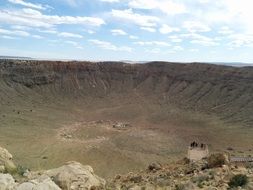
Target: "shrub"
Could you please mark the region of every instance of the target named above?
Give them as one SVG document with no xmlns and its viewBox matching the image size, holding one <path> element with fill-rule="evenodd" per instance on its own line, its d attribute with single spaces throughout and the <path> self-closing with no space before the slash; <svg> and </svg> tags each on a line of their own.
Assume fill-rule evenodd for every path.
<svg viewBox="0 0 253 190">
<path fill-rule="evenodd" d="M 222 165 L 226 164 L 226 158 L 224 154 L 220 153 L 215 153 L 217 154 L 212 154 L 212 155 L 208 157 L 207 161 L 208 163 L 208 167 L 211 168 L 221 167 Z"/>
<path fill-rule="evenodd" d="M 246 163 L 245 166 L 247 169 L 253 169 L 253 163 L 249 162 L 251 163 Z"/>
<path fill-rule="evenodd" d="M 185 190 L 185 186 L 182 184 L 176 184 L 175 189 L 178 190 Z"/>
<path fill-rule="evenodd" d="M 207 175 L 202 175 L 194 177 L 193 176 L 192 181 L 195 183 L 199 183 L 197 184 L 204 182 L 204 181 L 208 181 L 209 180 L 209 176 Z"/>
<path fill-rule="evenodd" d="M 241 187 L 245 186 L 248 182 L 248 178 L 247 176 L 242 174 L 237 174 L 239 175 L 236 175 L 232 178 L 231 179 L 229 183 L 228 184 L 230 188 L 239 187 L 239 186 Z"/>
<path fill-rule="evenodd" d="M 29 171 L 29 169 L 23 166 L 19 165 L 18 164 L 17 170 L 17 174 L 20 174 L 18 175 L 22 176 L 27 172 L 25 171 Z"/>
<path fill-rule="evenodd" d="M 197 185 L 199 188 L 203 188 L 203 184 L 202 183 L 198 183 L 198 185 Z"/>
</svg>

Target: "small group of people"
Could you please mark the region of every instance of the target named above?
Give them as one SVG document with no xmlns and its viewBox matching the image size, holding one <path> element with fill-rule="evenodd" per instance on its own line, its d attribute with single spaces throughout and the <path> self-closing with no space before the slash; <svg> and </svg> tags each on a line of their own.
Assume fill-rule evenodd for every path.
<svg viewBox="0 0 253 190">
<path fill-rule="evenodd" d="M 194 148 L 199 147 L 199 144 L 197 142 L 193 141 L 190 145 L 190 147 Z M 205 149 L 206 147 L 206 145 L 202 143 L 200 144 L 200 148 Z"/>
</svg>

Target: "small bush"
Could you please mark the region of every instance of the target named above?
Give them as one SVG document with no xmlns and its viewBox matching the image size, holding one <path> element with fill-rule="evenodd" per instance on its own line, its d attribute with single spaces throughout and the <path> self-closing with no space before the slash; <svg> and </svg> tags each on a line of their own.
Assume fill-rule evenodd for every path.
<svg viewBox="0 0 253 190">
<path fill-rule="evenodd" d="M 18 175 L 22 176 L 27 172 L 25 171 L 29 171 L 29 169 L 23 166 L 19 165 L 18 164 L 17 170 L 17 174 L 20 174 Z"/>
<path fill-rule="evenodd" d="M 239 187 L 239 186 L 241 187 L 245 186 L 248 182 L 248 178 L 247 176 L 242 174 L 237 174 L 239 175 L 236 175 L 232 178 L 231 179 L 229 183 L 228 184 L 230 188 Z"/>
<path fill-rule="evenodd" d="M 253 169 L 253 163 L 249 162 L 251 163 L 246 163 L 245 166 L 247 169 Z"/>
<path fill-rule="evenodd" d="M 182 184 L 176 184 L 175 189 L 178 190 L 185 190 L 185 186 Z"/>
<path fill-rule="evenodd" d="M 193 183 L 199 183 L 197 184 L 204 182 L 204 181 L 208 181 L 209 180 L 209 176 L 207 175 L 200 175 L 202 176 L 197 176 L 192 178 Z"/>
<path fill-rule="evenodd" d="M 221 153 L 216 153 L 218 154 L 212 154 L 212 155 L 208 157 L 207 161 L 208 163 L 208 167 L 211 168 L 221 167 L 222 165 L 226 164 L 226 159 L 225 155 Z"/>
<path fill-rule="evenodd" d="M 203 184 L 202 183 L 198 183 L 198 185 L 197 185 L 199 188 L 203 188 Z"/>
</svg>

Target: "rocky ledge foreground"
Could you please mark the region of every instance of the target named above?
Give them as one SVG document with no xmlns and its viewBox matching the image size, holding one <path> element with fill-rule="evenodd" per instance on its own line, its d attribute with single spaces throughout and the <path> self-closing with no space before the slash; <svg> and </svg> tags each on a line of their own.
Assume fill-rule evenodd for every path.
<svg viewBox="0 0 253 190">
<path fill-rule="evenodd" d="M 253 189 L 253 168 L 251 164 L 236 166 L 230 163 L 225 154 L 219 153 L 213 154 L 207 158 L 197 162 L 191 162 L 186 158 L 172 164 L 164 165 L 157 163 L 150 164 L 147 169 L 139 172 L 116 176 L 114 179 L 107 182 L 103 179 L 94 174 L 94 172 L 91 166 L 85 166 L 77 162 L 69 162 L 59 168 L 43 171 L 30 171 L 27 169 L 20 166 L 16 167 L 12 159 L 12 155 L 5 149 L 0 147 L 0 190 L 84 190 L 131 190 L 196 190 L 200 189 L 211 190 L 240 189 L 244 189 L 249 190 Z"/>
</svg>

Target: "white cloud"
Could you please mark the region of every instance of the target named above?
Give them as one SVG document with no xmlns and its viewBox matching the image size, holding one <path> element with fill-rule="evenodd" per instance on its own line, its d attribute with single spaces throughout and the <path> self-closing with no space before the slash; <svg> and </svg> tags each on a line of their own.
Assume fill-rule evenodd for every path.
<svg viewBox="0 0 253 190">
<path fill-rule="evenodd" d="M 252 23 L 253 13 L 252 9 L 253 5 L 253 1 L 251 0 L 220 0 L 219 3 L 213 3 L 213 1 L 209 1 L 206 6 L 208 7 L 212 6 L 212 9 L 207 11 L 203 14 L 203 19 L 208 22 L 212 24 L 224 24 L 233 26 L 233 28 L 241 29 L 245 31 L 247 33 L 253 33 L 253 21 Z"/>
<path fill-rule="evenodd" d="M 169 36 L 170 41 L 174 43 L 179 43 L 183 41 L 180 37 L 176 35 L 171 35 L 173 36 Z"/>
<path fill-rule="evenodd" d="M 148 53 L 157 54 L 161 53 L 161 49 L 159 48 L 155 48 L 151 49 L 146 49 L 147 54 Z"/>
<path fill-rule="evenodd" d="M 64 42 L 73 46 L 78 49 L 83 49 L 83 47 L 78 43 L 74 41 L 66 41 Z"/>
<path fill-rule="evenodd" d="M 124 31 L 120 29 L 115 29 L 111 30 L 112 35 L 116 35 L 114 36 L 121 35 L 126 35 L 128 34 Z"/>
<path fill-rule="evenodd" d="M 172 0 L 130 0 L 129 5 L 131 8 L 140 9 L 146 9 L 151 10 L 156 9 L 161 11 L 166 14 L 171 15 L 185 13 L 186 11 L 186 7 L 181 3 L 175 2 Z"/>
<path fill-rule="evenodd" d="M 190 32 L 207 32 L 211 30 L 209 26 L 198 21 L 186 21 L 183 23 L 183 27 Z"/>
<path fill-rule="evenodd" d="M 129 38 L 133 40 L 138 39 L 139 39 L 139 37 L 134 35 L 130 35 Z"/>
<path fill-rule="evenodd" d="M 1 38 L 6 39 L 15 40 L 19 38 L 16 37 L 5 35 L 2 36 L 0 35 Z"/>
<path fill-rule="evenodd" d="M 39 35 L 32 35 L 33 38 L 40 39 L 42 39 L 45 38 Z"/>
<path fill-rule="evenodd" d="M 183 51 L 185 49 L 181 46 L 174 46 L 173 49 L 175 51 Z"/>
<path fill-rule="evenodd" d="M 236 48 L 244 46 L 252 47 L 253 45 L 253 33 L 252 35 L 250 34 L 232 34 L 227 37 L 228 38 L 230 42 L 229 41 L 228 45 L 233 48 L 237 47 Z"/>
<path fill-rule="evenodd" d="M 71 33 L 67 32 L 60 32 L 58 35 L 58 36 L 68 38 L 83 38 L 83 36 L 78 34 Z"/>
<path fill-rule="evenodd" d="M 31 27 L 24 26 L 16 25 L 12 25 L 11 28 L 17 30 L 31 30 Z"/>
<path fill-rule="evenodd" d="M 152 45 L 161 46 L 167 46 L 167 47 L 171 46 L 169 43 L 161 41 L 137 41 L 139 42 L 134 42 L 134 44 L 135 44 L 143 46 L 154 46 Z"/>
<path fill-rule="evenodd" d="M 88 29 L 89 30 L 83 30 L 86 32 L 90 34 L 95 34 L 96 32 L 92 30 Z"/>
<path fill-rule="evenodd" d="M 17 4 L 27 7 L 36 9 L 45 10 L 47 6 L 44 7 L 43 5 L 39 4 L 35 4 L 28 2 L 23 1 L 25 0 L 8 0 L 10 3 Z"/>
<path fill-rule="evenodd" d="M 199 49 L 193 48 L 188 50 L 191 52 L 199 52 Z"/>
<path fill-rule="evenodd" d="M 99 47 L 106 50 L 118 51 L 122 51 L 131 52 L 132 50 L 133 49 L 127 46 L 123 46 L 119 47 L 109 42 L 105 41 L 103 41 L 95 39 L 90 39 L 92 40 L 88 40 L 93 44 L 94 44 Z"/>
<path fill-rule="evenodd" d="M 44 30 L 38 29 L 39 32 L 44 33 L 52 34 L 56 34 L 59 32 L 57 30 L 53 29 Z"/>
<path fill-rule="evenodd" d="M 178 32 L 181 30 L 178 28 L 168 26 L 170 25 L 163 24 L 161 28 L 159 29 L 160 33 L 165 34 L 167 34 L 173 32 Z"/>
<path fill-rule="evenodd" d="M 218 32 L 219 34 L 226 35 L 232 34 L 235 32 L 233 31 L 229 28 L 230 27 L 225 26 L 221 27 L 221 28 Z"/>
<path fill-rule="evenodd" d="M 74 41 L 65 41 L 65 43 L 70 44 L 75 46 L 79 44 L 78 43 Z"/>
<path fill-rule="evenodd" d="M 119 0 L 99 0 L 102 2 L 115 3 L 117 3 L 121 1 Z"/>
<path fill-rule="evenodd" d="M 0 23 L 4 23 L 18 25 L 34 27 L 38 27 L 51 28 L 57 25 L 66 24 L 64 25 L 76 24 L 92 26 L 100 26 L 104 24 L 105 24 L 104 20 L 94 17 L 84 17 L 76 16 L 78 17 L 68 16 L 49 15 L 45 15 L 38 11 L 37 10 L 25 8 L 26 9 L 18 10 L 0 10 Z"/>
<path fill-rule="evenodd" d="M 140 29 L 153 33 L 156 32 L 156 29 L 151 27 L 141 27 Z"/>
<path fill-rule="evenodd" d="M 12 30 L 0 29 L 0 34 L 8 35 L 12 35 L 16 36 L 27 37 L 31 35 L 27 32 L 25 31 L 16 30 Z"/>
<path fill-rule="evenodd" d="M 182 34 L 181 36 L 186 38 L 190 38 L 190 43 L 195 44 L 197 44 L 205 46 L 215 46 L 219 45 L 219 44 L 216 39 L 205 36 L 198 34 L 194 33 L 191 33 L 187 34 Z"/>
<path fill-rule="evenodd" d="M 111 15 L 116 18 L 122 21 L 124 21 L 138 25 L 144 27 L 152 27 L 156 26 L 158 21 L 160 20 L 159 18 L 154 16 L 144 15 L 136 13 L 134 13 L 132 9 L 120 10 L 116 10 L 114 9 L 111 11 Z"/>
<path fill-rule="evenodd" d="M 78 4 L 77 0 L 62 0 L 65 1 L 69 6 L 73 7 L 77 7 L 79 3 Z"/>
</svg>

